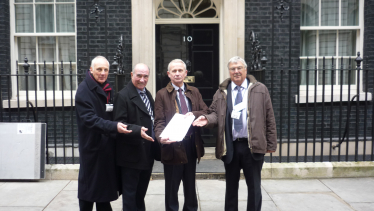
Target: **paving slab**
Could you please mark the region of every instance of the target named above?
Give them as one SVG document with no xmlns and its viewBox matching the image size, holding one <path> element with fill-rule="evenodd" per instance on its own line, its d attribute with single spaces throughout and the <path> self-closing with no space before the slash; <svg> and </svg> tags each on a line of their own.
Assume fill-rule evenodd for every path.
<svg viewBox="0 0 374 211">
<path fill-rule="evenodd" d="M 151 180 L 148 186 L 147 193 L 148 194 L 146 195 L 151 194 L 165 195 L 165 180 Z M 183 182 L 181 182 L 178 192 L 179 195 L 183 195 Z"/>
<path fill-rule="evenodd" d="M 357 211 L 373 211 L 374 203 L 350 203 L 351 206 Z"/>
<path fill-rule="evenodd" d="M 239 180 L 239 187 L 238 198 L 239 202 L 241 200 L 247 201 L 248 191 L 247 186 L 245 180 Z M 265 188 L 261 187 L 262 195 L 262 197 L 263 201 L 267 201 L 271 200 L 270 196 L 268 194 L 264 189 Z"/>
<path fill-rule="evenodd" d="M 209 201 L 200 201 L 200 210 L 203 211 L 223 211 L 224 209 L 224 200 L 222 201 L 211 201 L 207 200 Z"/>
<path fill-rule="evenodd" d="M 77 191 L 75 190 L 62 190 L 45 209 L 44 211 L 79 211 L 79 202 L 77 196 Z"/>
<path fill-rule="evenodd" d="M 165 210 L 165 195 L 157 195 L 147 194 L 145 198 L 146 208 L 147 211 L 156 211 Z M 179 210 L 182 210 L 184 202 L 184 197 L 180 195 L 178 200 L 179 204 Z"/>
<path fill-rule="evenodd" d="M 5 184 L 5 182 L 0 182 L 0 189 L 1 187 L 1 186 Z"/>
<path fill-rule="evenodd" d="M 0 207 L 0 211 L 43 211 L 44 207 Z"/>
<path fill-rule="evenodd" d="M 321 183 L 322 182 L 328 187 L 336 194 L 344 200 L 349 203 L 360 202 L 365 202 L 374 203 L 374 178 L 340 178 L 338 179 L 321 179 Z"/>
<path fill-rule="evenodd" d="M 197 180 L 197 188 L 199 195 L 199 199 L 202 201 L 211 201 L 215 202 L 220 201 L 224 202 L 225 198 L 225 186 L 226 182 L 223 180 Z"/>
<path fill-rule="evenodd" d="M 334 210 L 339 211 L 352 211 L 353 209 L 347 204 L 332 193 L 277 193 L 273 194 L 269 193 L 270 197 L 271 197 L 278 208 L 282 211 L 330 211 Z"/>
<path fill-rule="evenodd" d="M 122 211 L 122 196 L 121 196 L 116 200 L 111 202 L 111 204 L 113 211 Z M 96 208 L 95 206 L 93 210 L 96 210 Z"/>
<path fill-rule="evenodd" d="M 78 181 L 76 180 L 71 180 L 69 183 L 63 190 L 70 191 L 77 191 L 78 189 Z"/>
<path fill-rule="evenodd" d="M 301 192 L 331 192 L 331 190 L 327 187 L 320 181 L 316 179 L 308 179 L 304 180 L 262 180 L 262 185 L 265 190 L 269 193 L 275 193 L 280 192 L 284 193 Z"/>
<path fill-rule="evenodd" d="M 277 207 L 273 201 L 264 201 L 263 199 L 262 206 L 262 210 L 265 211 L 279 211 Z"/>
<path fill-rule="evenodd" d="M 41 180 L 43 181 L 29 182 L 9 182 L 3 185 L 0 190 L 0 207 L 8 206 L 13 207 L 46 207 L 55 196 L 71 181 L 68 180 Z"/>
</svg>

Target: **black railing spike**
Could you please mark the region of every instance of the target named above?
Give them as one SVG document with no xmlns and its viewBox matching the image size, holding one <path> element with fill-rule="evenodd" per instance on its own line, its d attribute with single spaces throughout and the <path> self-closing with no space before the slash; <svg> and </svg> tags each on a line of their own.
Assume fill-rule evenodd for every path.
<svg viewBox="0 0 374 211">
<path fill-rule="evenodd" d="M 28 64 L 28 60 L 25 56 L 23 67 L 26 75 L 27 74 L 28 74 L 29 69 L 30 65 Z"/>
<path fill-rule="evenodd" d="M 357 56 L 355 60 L 357 64 L 357 68 L 358 70 L 361 69 L 361 63 L 363 60 L 360 56 L 360 51 L 359 53 L 358 51 Z"/>
</svg>

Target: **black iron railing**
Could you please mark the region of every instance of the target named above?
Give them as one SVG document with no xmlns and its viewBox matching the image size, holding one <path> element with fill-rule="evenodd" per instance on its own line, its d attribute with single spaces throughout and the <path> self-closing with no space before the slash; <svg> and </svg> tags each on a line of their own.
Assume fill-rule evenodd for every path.
<svg viewBox="0 0 374 211">
<path fill-rule="evenodd" d="M 313 162 L 336 161 L 374 161 L 373 146 L 374 105 L 372 101 L 372 93 L 374 89 L 374 77 L 371 76 L 369 67 L 361 68 L 361 59 L 359 55 L 356 59 L 349 59 L 350 63 L 337 67 L 335 58 L 323 58 L 322 65 L 317 66 L 317 59 L 307 59 L 302 68 L 286 69 L 282 66 L 277 69 L 255 70 L 256 74 L 261 73 L 263 83 L 267 86 L 272 97 L 273 106 L 276 118 L 279 146 L 277 152 L 265 157 L 268 162 Z M 71 61 L 68 69 L 63 69 L 64 65 L 58 71 L 54 69 L 47 74 L 47 64 L 41 65 L 38 70 L 35 63 L 30 65 L 26 59 L 22 65 L 23 71 L 17 69 L 14 74 L 0 74 L 0 122 L 47 122 L 47 163 L 79 163 L 76 120 L 74 102 L 75 91 L 78 85 L 85 77 L 85 71 L 79 69 L 75 70 Z M 116 92 L 122 88 L 130 78 L 128 74 L 119 74 L 119 65 L 112 68 L 116 73 L 110 73 L 109 81 L 115 88 Z M 339 64 L 343 64 L 343 58 L 341 58 Z M 327 64 L 327 59 L 333 61 Z"/>
</svg>

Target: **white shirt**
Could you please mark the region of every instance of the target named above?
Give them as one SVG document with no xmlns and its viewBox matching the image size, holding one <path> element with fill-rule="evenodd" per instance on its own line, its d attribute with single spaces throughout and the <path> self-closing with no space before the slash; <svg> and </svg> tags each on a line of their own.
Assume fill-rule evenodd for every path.
<svg viewBox="0 0 374 211">
<path fill-rule="evenodd" d="M 243 127 L 240 131 L 236 131 L 234 128 L 234 121 L 232 121 L 232 127 L 233 141 L 238 138 L 246 138 L 248 137 L 247 128 L 247 118 L 248 94 L 248 88 L 250 87 L 251 83 L 248 85 L 247 79 L 245 79 L 241 85 L 242 103 L 243 101 L 245 105 L 244 109 L 241 110 L 241 114 Z M 238 90 L 236 90 L 237 85 L 233 82 L 231 82 L 231 86 L 232 102 L 233 108 L 235 105 L 235 100 L 238 93 Z"/>
</svg>

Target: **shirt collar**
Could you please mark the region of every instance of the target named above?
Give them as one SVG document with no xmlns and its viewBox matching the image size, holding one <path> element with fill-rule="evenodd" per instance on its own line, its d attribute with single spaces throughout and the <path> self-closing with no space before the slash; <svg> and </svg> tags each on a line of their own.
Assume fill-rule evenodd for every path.
<svg viewBox="0 0 374 211">
<path fill-rule="evenodd" d="M 171 83 L 174 88 L 174 89 L 178 91 L 180 89 L 182 89 L 183 92 L 185 89 L 185 87 L 184 82 L 182 86 L 183 87 L 179 87 L 175 85 L 172 83 Z"/>
<path fill-rule="evenodd" d="M 245 89 L 249 88 L 248 87 L 248 85 L 247 78 L 246 78 L 241 85 L 241 87 L 243 87 Z M 232 91 L 235 89 L 237 85 L 233 82 L 231 80 L 231 87 Z"/>
<path fill-rule="evenodd" d="M 140 96 L 141 91 L 142 92 L 145 93 L 145 88 L 142 90 L 140 90 L 136 88 L 137 91 Z"/>
</svg>

